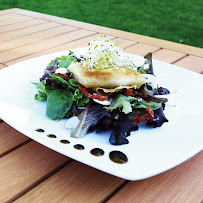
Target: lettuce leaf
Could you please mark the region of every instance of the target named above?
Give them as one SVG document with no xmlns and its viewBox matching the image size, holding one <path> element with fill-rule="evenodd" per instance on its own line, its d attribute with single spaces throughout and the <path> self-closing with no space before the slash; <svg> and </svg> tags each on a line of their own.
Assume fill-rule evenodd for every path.
<svg viewBox="0 0 203 203">
<path fill-rule="evenodd" d="M 35 99 L 40 101 L 47 100 L 47 95 L 45 89 L 46 88 L 45 83 L 46 82 L 42 81 L 38 83 L 37 84 L 36 88 L 38 89 L 38 94 L 35 95 Z"/>
<path fill-rule="evenodd" d="M 71 54 L 67 56 L 56 57 L 55 59 L 51 61 L 48 65 L 49 66 L 53 65 L 56 60 L 59 61 L 58 68 L 67 68 L 73 61 L 75 62 L 78 60 L 74 57 L 74 53 L 72 52 L 70 52 Z"/>
<path fill-rule="evenodd" d="M 102 105 L 96 104 L 93 105 L 89 103 L 86 107 L 82 112 L 82 113 L 78 115 L 80 122 L 76 128 L 72 128 L 71 137 L 78 138 L 84 137 L 87 133 L 90 127 L 96 125 L 97 122 L 104 116 L 110 115 L 106 109 L 104 109 Z"/>
<path fill-rule="evenodd" d="M 83 95 L 83 97 L 77 101 L 77 106 L 79 107 L 83 107 L 91 100 L 89 98 Z"/>
<path fill-rule="evenodd" d="M 126 114 L 130 113 L 131 111 L 132 113 L 132 106 L 131 102 L 138 102 L 138 99 L 134 97 L 129 96 L 125 96 L 121 94 L 116 98 L 115 99 L 109 107 L 103 107 L 106 109 L 111 111 L 116 109 L 118 108 L 123 112 Z"/>
<path fill-rule="evenodd" d="M 73 89 L 73 90 L 77 88 L 73 86 L 70 82 L 65 80 L 60 76 L 50 74 L 50 76 L 49 80 L 53 81 L 58 84 L 62 86 L 64 88 L 66 88 Z"/>
<path fill-rule="evenodd" d="M 162 104 L 161 103 L 157 103 L 151 102 L 152 103 L 143 102 L 142 99 L 134 97 L 129 96 L 125 96 L 121 94 L 112 102 L 112 104 L 108 107 L 103 107 L 106 109 L 111 111 L 116 109 L 119 108 L 123 113 L 128 114 L 132 112 L 133 110 L 133 108 L 148 108 L 146 107 L 151 106 L 152 109 L 155 110 L 161 107 Z"/>
<path fill-rule="evenodd" d="M 39 91 L 38 90 L 38 94 L 36 94 L 34 98 L 35 98 L 35 100 L 43 101 L 47 100 L 47 96 L 45 92 Z"/>
<path fill-rule="evenodd" d="M 38 94 L 35 95 L 35 99 L 40 101 L 47 100 L 47 106 L 46 115 L 53 120 L 57 120 L 68 116 L 72 114 L 71 109 L 73 102 L 75 102 L 76 106 L 79 107 L 84 107 L 90 100 L 88 97 L 84 96 L 84 95 L 77 87 L 78 82 L 74 79 L 70 79 L 69 81 L 64 80 L 62 77 L 55 75 L 49 75 L 52 77 L 46 80 L 43 80 L 37 84 L 36 88 L 38 89 Z"/>
<path fill-rule="evenodd" d="M 84 94 L 80 91 L 81 90 L 77 88 L 74 93 L 73 97 L 73 101 L 76 101 L 76 105 L 79 107 L 82 107 L 90 101 L 90 99 L 88 97 L 84 96 Z"/>
<path fill-rule="evenodd" d="M 57 120 L 62 118 L 66 116 L 67 115 L 69 110 L 70 110 L 73 103 L 72 96 L 73 98 L 73 93 L 67 90 L 61 89 L 55 89 L 57 90 L 53 90 L 48 96 L 47 101 L 46 115 L 53 120 Z"/>
</svg>

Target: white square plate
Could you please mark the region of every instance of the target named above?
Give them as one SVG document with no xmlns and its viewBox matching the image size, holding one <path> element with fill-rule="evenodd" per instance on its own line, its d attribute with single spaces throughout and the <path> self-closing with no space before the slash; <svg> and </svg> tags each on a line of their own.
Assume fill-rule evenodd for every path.
<svg viewBox="0 0 203 203">
<path fill-rule="evenodd" d="M 130 144 L 118 146 L 114 146 L 109 143 L 110 132 L 98 133 L 91 133 L 82 138 L 70 138 L 70 131 L 64 127 L 65 119 L 55 122 L 45 116 L 46 102 L 35 101 L 33 96 L 37 93 L 36 86 L 30 82 L 38 82 L 43 73 L 44 69 L 49 62 L 57 57 L 68 54 L 68 51 L 46 55 L 25 61 L 0 70 L 0 118 L 19 131 L 34 140 L 64 155 L 108 173 L 129 180 L 138 180 L 147 178 L 156 175 L 172 168 L 180 164 L 196 154 L 203 149 L 203 136 L 202 127 L 203 121 L 202 117 L 203 113 L 202 103 L 203 99 L 203 79 L 202 75 L 159 61 L 153 60 L 153 64 L 154 70 L 159 82 L 159 86 L 167 87 L 171 92 L 166 108 L 164 112 L 169 121 L 159 128 L 148 128 L 143 125 L 140 126 L 138 131 L 132 132 L 128 139 Z M 111 161 L 108 154 L 112 151 L 121 151 L 127 156 L 128 162 L 124 164 L 118 164 Z M 94 148 L 99 148 L 104 151 L 104 155 L 98 157 L 93 155 L 89 152 Z M 129 54 L 138 65 L 142 64 L 144 60 L 143 57 Z M 87 47 L 73 50 L 78 55 L 83 54 L 87 51 Z M 84 145 L 84 150 L 78 150 L 73 147 L 77 144 Z M 67 144 L 59 142 L 66 139 L 71 143 Z M 52 139 L 46 135 L 53 134 L 57 137 Z M 45 132 L 37 132 L 36 129 L 43 129 Z"/>
</svg>

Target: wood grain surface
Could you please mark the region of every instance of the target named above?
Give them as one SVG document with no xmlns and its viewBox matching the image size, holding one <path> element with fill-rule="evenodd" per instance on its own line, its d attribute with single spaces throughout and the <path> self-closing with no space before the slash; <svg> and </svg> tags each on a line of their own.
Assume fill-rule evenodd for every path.
<svg viewBox="0 0 203 203">
<path fill-rule="evenodd" d="M 181 60 L 180 60 L 173 64 L 181 67 L 182 67 L 195 72 L 201 73 L 203 69 L 203 58 L 191 55 L 190 55 L 186 57 Z"/>
<path fill-rule="evenodd" d="M 1 157 L 0 162 L 0 172 L 1 170 L 0 183 L 1 187 L 0 194 L 1 192 L 0 198 L 0 202 L 5 202 L 14 200 L 18 196 L 19 196 L 27 191 L 36 184 L 44 180 L 44 178 L 50 176 L 48 175 L 61 166 L 68 162 L 68 158 L 49 149 L 33 141 L 20 147 L 5 156 Z"/>
<path fill-rule="evenodd" d="M 159 50 L 157 52 L 153 53 L 153 59 L 159 60 L 164 62 L 172 64 L 175 63 L 175 62 L 180 60 L 187 56 L 187 54 L 183 53 L 170 50 L 166 49 L 163 49 Z"/>
<path fill-rule="evenodd" d="M 34 33 L 13 39 L 14 40 L 5 41 L 0 43 L 0 52 L 7 51 L 4 55 L 6 55 L 10 49 L 15 50 L 14 48 L 18 48 L 19 47 L 37 42 L 42 41 L 46 39 L 52 38 L 52 37 L 56 36 L 75 30 L 75 28 L 64 26 L 60 26 L 55 23 L 48 23 L 42 27 L 47 26 L 47 29 L 45 30 L 40 32 Z"/>
<path fill-rule="evenodd" d="M 13 24 L 11 25 L 13 26 L 9 25 L 0 26 L 0 33 L 6 33 L 11 34 L 7 32 L 14 31 L 16 31 L 13 33 L 17 32 L 21 32 L 20 31 L 21 28 L 34 27 L 34 25 L 35 25 L 47 22 L 47 21 L 42 20 L 38 19 L 33 19 L 35 20 L 31 20 L 24 22 L 22 22 Z"/>
<path fill-rule="evenodd" d="M 65 26 L 64 25 L 60 35 L 56 28 L 55 36 L 53 37 L 47 38 L 43 40 L 35 42 L 36 43 L 29 44 L 8 50 L 1 52 L 0 59 L 1 62 L 6 64 L 9 61 L 16 59 L 35 53 L 39 52 L 42 50 L 44 50 L 52 48 L 58 45 L 61 45 L 68 42 L 76 40 L 89 35 L 93 34 L 94 32 L 89 31 L 85 30 L 78 30 L 70 32 L 66 32 L 68 31 L 66 30 L 75 29 L 77 28 L 72 28 Z"/>
<path fill-rule="evenodd" d="M 116 189 L 125 181 L 118 178 L 102 172 L 98 170 L 77 162 L 74 162 L 69 165 L 59 172 L 30 191 L 21 198 L 19 198 L 17 202 L 50 202 L 54 199 L 55 202 L 96 202 L 100 202 L 103 200 Z"/>
<path fill-rule="evenodd" d="M 1 137 L 0 142 L 0 157 L 4 156 L 4 155 L 18 147 L 25 143 L 30 139 L 17 131 L 9 126 L 9 125 L 3 122 L 1 122 L 0 125 L 0 133 Z"/>
<path fill-rule="evenodd" d="M 0 69 L 2 69 L 6 67 L 5 65 L 1 64 L 0 65 Z"/>
<path fill-rule="evenodd" d="M 12 18 L 12 17 L 6 20 L 1 20 L 0 18 L 0 26 L 3 26 L 8 25 L 13 26 L 11 25 L 19 22 L 25 22 L 29 20 L 33 20 L 34 18 L 26 16 L 18 15 L 17 16 Z"/>
<path fill-rule="evenodd" d="M 161 49 L 161 47 L 154 46 L 141 43 L 137 43 L 137 44 L 131 46 L 125 49 L 126 52 L 138 55 L 145 56 L 148 52 L 152 52 L 153 53 Z"/>
<path fill-rule="evenodd" d="M 77 40 L 62 44 L 52 48 L 44 50 L 41 51 L 30 55 L 7 62 L 6 63 L 8 66 L 26 60 L 40 56 L 44 55 L 61 51 L 70 50 L 75 48 L 86 47 L 87 47 L 90 40 L 94 37 L 101 35 L 102 33 L 98 34 L 93 34 L 87 37 L 82 38 Z M 126 40 L 124 39 L 119 38 L 115 38 L 115 40 L 118 44 L 119 42 L 119 46 L 124 49 L 128 47 L 133 44 L 135 44 L 135 42 Z M 112 37 L 114 36 L 109 36 Z"/>
<path fill-rule="evenodd" d="M 25 35 L 29 35 L 29 37 L 30 40 L 34 38 L 38 38 L 39 41 L 41 36 L 51 33 L 52 33 L 52 29 L 51 28 L 59 27 L 60 25 L 60 24 L 49 22 L 44 22 L 46 23 L 35 24 L 35 26 L 27 27 L 25 27 L 25 28 L 12 31 L 0 34 L 0 40 L 2 41 L 1 46 L 0 52 L 1 51 L 9 49 L 9 46 L 8 48 L 6 47 L 3 48 L 3 44 L 7 45 L 8 44 L 10 43 L 4 41 L 14 39 L 16 39 L 12 41 L 13 43 L 17 41 L 18 42 L 22 41 L 21 39 L 23 36 L 24 40 L 23 39 L 24 43 L 27 39 L 28 40 Z M 11 46 L 11 48 L 14 48 L 14 46 Z M 37 35 L 34 33 L 38 33 L 38 35 Z M 30 35 L 28 34 L 32 34 Z M 48 35 L 47 37 L 49 37 Z M 44 31 L 46 32 L 43 32 Z M 34 37 L 33 35 L 34 34 Z"/>
<path fill-rule="evenodd" d="M 20 133 L 0 119 L 0 198 L 0 202 L 83 202 L 148 202 L 164 202 L 184 203 L 182 202 L 199 203 L 203 198 L 203 152 L 199 153 L 184 163 L 166 172 L 144 180 L 133 182 L 121 179 L 105 173 L 91 167 L 87 166 L 55 152 L 37 143 Z M 144 56 L 149 52 L 153 52 L 153 59 L 159 60 L 179 66 L 198 73 L 203 73 L 203 51 L 199 48 L 126 32 L 104 27 L 25 10 L 17 8 L 0 11 L 0 69 L 28 59 L 51 53 L 82 47 L 86 47 L 93 36 L 106 35 L 115 40 L 126 52 Z"/>
</svg>

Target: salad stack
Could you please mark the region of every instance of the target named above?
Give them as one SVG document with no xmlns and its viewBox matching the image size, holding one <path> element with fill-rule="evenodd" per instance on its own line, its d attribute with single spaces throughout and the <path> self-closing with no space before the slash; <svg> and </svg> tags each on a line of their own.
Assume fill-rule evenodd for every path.
<svg viewBox="0 0 203 203">
<path fill-rule="evenodd" d="M 38 92 L 35 96 L 35 99 L 40 101 L 47 100 L 46 111 L 46 115 L 51 119 L 56 121 L 60 119 L 66 119 L 65 127 L 71 128 L 71 137 L 80 138 L 93 131 L 102 131 L 106 130 L 110 131 L 109 143 L 116 145 L 129 144 L 128 138 L 132 131 L 138 130 L 139 123 L 145 122 L 147 127 L 159 127 L 168 121 L 164 114 L 164 110 L 167 99 L 159 96 L 170 93 L 168 89 L 158 86 L 154 72 L 152 62 L 152 54 L 148 53 L 145 57 L 145 63 L 141 66 L 136 66 L 134 61 L 130 60 L 129 56 L 112 40 L 102 36 L 98 38 L 93 38 L 89 44 L 88 52 L 81 56 L 76 56 L 71 50 L 67 56 L 57 57 L 48 64 L 40 80 L 36 85 Z"/>
</svg>

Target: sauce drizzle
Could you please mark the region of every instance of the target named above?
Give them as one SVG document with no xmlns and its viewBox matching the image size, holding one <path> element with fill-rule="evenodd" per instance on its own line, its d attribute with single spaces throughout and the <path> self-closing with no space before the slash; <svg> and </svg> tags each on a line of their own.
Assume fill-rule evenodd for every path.
<svg viewBox="0 0 203 203">
<path fill-rule="evenodd" d="M 91 150 L 90 153 L 95 156 L 103 156 L 104 155 L 104 151 L 102 149 L 98 148 L 95 148 Z"/>
<path fill-rule="evenodd" d="M 127 157 L 123 152 L 117 151 L 111 151 L 109 155 L 110 160 L 116 163 L 120 164 L 124 164 L 128 162 L 128 158 Z"/>
</svg>

